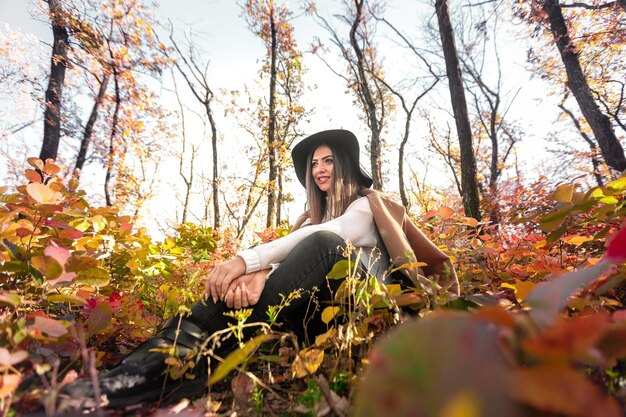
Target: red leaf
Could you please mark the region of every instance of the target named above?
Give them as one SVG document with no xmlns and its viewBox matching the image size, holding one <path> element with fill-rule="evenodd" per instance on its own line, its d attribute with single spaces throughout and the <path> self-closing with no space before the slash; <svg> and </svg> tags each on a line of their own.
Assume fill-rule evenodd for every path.
<svg viewBox="0 0 626 417">
<path fill-rule="evenodd" d="M 521 369 L 514 372 L 513 377 L 513 386 L 510 394 L 516 399 L 537 409 L 560 415 L 566 415 L 572 417 L 600 416 L 609 417 L 619 417 L 621 413 L 618 405 L 614 399 L 605 395 L 592 383 L 580 373 L 570 368 L 551 367 L 545 366 L 531 369 Z"/>
<path fill-rule="evenodd" d="M 79 239 L 83 237 L 83 232 L 77 229 L 73 228 L 66 228 L 68 229 L 63 229 L 59 234 L 59 238 L 74 240 Z"/>
<path fill-rule="evenodd" d="M 623 226 L 611 239 L 608 245 L 606 252 L 606 256 L 611 262 L 616 263 L 620 263 L 626 260 L 626 226 Z"/>
<path fill-rule="evenodd" d="M 34 232 L 30 229 L 26 228 L 21 227 L 23 228 L 17 228 L 15 232 L 18 237 L 23 238 L 32 234 Z"/>
</svg>

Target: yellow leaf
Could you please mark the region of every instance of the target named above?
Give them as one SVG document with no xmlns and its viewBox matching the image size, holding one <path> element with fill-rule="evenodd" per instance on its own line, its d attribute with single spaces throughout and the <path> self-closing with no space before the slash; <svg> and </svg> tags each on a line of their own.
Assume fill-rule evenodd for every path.
<svg viewBox="0 0 626 417">
<path fill-rule="evenodd" d="M 563 184 L 558 186 L 554 193 L 552 195 L 553 199 L 558 202 L 571 202 L 572 200 L 574 189 L 574 185 L 570 184 Z"/>
<path fill-rule="evenodd" d="M 107 220 L 101 215 L 94 215 L 90 220 L 93 226 L 93 228 L 95 232 L 99 232 L 104 229 L 107 225 Z"/>
<path fill-rule="evenodd" d="M 578 246 L 586 242 L 594 240 L 592 239 L 594 238 L 584 236 L 574 235 L 570 235 L 563 238 L 561 239 L 565 242 L 573 245 Z"/>
<path fill-rule="evenodd" d="M 317 336 L 316 335 L 315 342 L 315 346 L 321 347 L 331 340 L 336 336 L 337 332 L 336 328 L 332 326 L 329 330 L 324 333 Z"/>
<path fill-rule="evenodd" d="M 324 356 L 324 351 L 316 348 L 308 348 L 300 351 L 296 357 L 292 365 L 292 372 L 295 377 L 300 378 L 314 374 L 322 363 Z"/>
<path fill-rule="evenodd" d="M 617 180 L 610 182 L 606 185 L 606 187 L 612 190 L 619 191 L 626 191 L 626 177 L 621 177 L 623 178 L 618 178 Z"/>
<path fill-rule="evenodd" d="M 329 306 L 324 309 L 321 316 L 323 322 L 327 324 L 335 317 L 340 310 L 340 307 L 333 306 Z"/>
<path fill-rule="evenodd" d="M 516 297 L 517 301 L 521 303 L 526 297 L 529 293 L 536 285 L 533 281 L 524 281 L 516 280 L 515 284 L 505 283 L 501 284 L 501 287 L 506 288 L 513 289 Z"/>
<path fill-rule="evenodd" d="M 481 411 L 481 405 L 479 400 L 473 392 L 466 390 L 458 393 L 445 405 L 440 415 L 442 417 L 478 417 L 484 415 Z"/>
</svg>

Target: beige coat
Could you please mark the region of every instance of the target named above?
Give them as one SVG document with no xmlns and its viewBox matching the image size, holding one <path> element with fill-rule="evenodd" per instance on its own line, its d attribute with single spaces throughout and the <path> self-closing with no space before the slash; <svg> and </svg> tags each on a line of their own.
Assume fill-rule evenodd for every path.
<svg viewBox="0 0 626 417">
<path fill-rule="evenodd" d="M 450 258 L 425 236 L 411 220 L 402 205 L 398 204 L 376 191 L 368 189 L 362 191 L 362 195 L 367 197 L 373 214 L 374 220 L 393 265 L 408 277 L 415 284 L 430 288 L 433 283 L 425 277 L 432 278 L 441 288 L 458 296 L 460 291 L 459 282 Z M 307 211 L 295 223 L 293 229 L 298 229 L 309 216 Z M 419 267 L 416 263 L 424 263 L 428 265 Z"/>
</svg>

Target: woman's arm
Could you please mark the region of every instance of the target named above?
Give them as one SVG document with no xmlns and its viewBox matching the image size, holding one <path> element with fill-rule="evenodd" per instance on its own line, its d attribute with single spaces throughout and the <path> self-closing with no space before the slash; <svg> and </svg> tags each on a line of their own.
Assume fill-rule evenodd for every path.
<svg viewBox="0 0 626 417">
<path fill-rule="evenodd" d="M 284 237 L 275 240 L 238 253 L 237 255 L 244 259 L 246 266 L 246 274 L 268 268 L 273 263 L 281 262 L 302 239 L 317 231 L 331 231 L 358 247 L 362 246 L 366 247 L 375 246 L 376 242 L 375 226 L 371 209 L 367 198 L 361 197 L 353 202 L 342 216 L 327 222 L 316 225 L 310 225 L 297 230 Z"/>
</svg>

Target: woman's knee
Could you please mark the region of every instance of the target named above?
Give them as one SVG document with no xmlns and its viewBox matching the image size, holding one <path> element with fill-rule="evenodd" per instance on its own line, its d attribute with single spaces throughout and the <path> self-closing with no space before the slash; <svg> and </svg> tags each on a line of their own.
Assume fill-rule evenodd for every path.
<svg viewBox="0 0 626 417">
<path fill-rule="evenodd" d="M 345 245 L 345 240 L 335 233 L 328 231 L 316 231 L 303 240 L 302 243 L 306 245 L 310 245 L 317 248 L 328 248 L 335 251 L 339 246 L 344 247 Z"/>
</svg>

